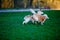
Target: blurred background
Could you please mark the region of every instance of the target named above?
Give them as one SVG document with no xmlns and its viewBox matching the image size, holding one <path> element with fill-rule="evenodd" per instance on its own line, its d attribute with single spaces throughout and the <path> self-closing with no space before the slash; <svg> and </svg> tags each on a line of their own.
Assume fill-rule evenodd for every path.
<svg viewBox="0 0 60 40">
<path fill-rule="evenodd" d="M 60 9 L 60 0 L 0 0 L 0 9 L 5 8 L 37 8 L 50 9 Z"/>
<path fill-rule="evenodd" d="M 60 40 L 60 0 L 0 0 L 0 40 Z M 29 10 L 30 8 L 34 9 L 38 10 L 37 9 L 41 8 L 42 10 L 41 11 L 45 13 L 43 14 L 47 14 L 49 16 L 49 20 L 46 20 L 44 24 L 45 25 L 37 24 L 32 24 L 30 21 L 28 24 L 24 25 L 22 23 L 24 19 L 22 19 L 26 16 L 24 15 L 28 15 L 32 14 Z M 45 9 L 58 9 L 56 10 L 43 10 Z"/>
</svg>

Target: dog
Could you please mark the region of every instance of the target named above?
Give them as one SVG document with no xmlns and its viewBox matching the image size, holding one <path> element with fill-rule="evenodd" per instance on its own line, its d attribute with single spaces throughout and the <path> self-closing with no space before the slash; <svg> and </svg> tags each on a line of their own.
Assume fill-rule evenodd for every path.
<svg viewBox="0 0 60 40">
<path fill-rule="evenodd" d="M 36 14 L 34 15 L 33 16 L 34 21 L 41 22 L 41 25 L 43 25 L 43 23 L 47 20 L 45 19 L 49 19 L 50 18 L 46 15 L 48 14 L 41 15 Z"/>
</svg>

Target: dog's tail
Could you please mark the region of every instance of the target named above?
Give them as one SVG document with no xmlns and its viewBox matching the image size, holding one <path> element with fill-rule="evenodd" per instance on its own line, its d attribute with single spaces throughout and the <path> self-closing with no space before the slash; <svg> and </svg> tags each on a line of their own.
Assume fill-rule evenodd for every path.
<svg viewBox="0 0 60 40">
<path fill-rule="evenodd" d="M 35 14 L 37 13 L 32 9 L 30 9 L 30 13 L 31 11 L 34 15 Z"/>
</svg>

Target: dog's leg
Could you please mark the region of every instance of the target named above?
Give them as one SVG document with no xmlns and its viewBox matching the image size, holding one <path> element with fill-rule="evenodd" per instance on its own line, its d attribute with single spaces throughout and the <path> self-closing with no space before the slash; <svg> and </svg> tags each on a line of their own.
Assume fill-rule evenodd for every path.
<svg viewBox="0 0 60 40">
<path fill-rule="evenodd" d="M 44 23 L 46 19 L 43 19 L 45 20 L 41 22 L 41 25 L 43 25 L 43 23 Z"/>
<path fill-rule="evenodd" d="M 32 23 L 34 23 L 34 20 L 32 20 Z"/>
<path fill-rule="evenodd" d="M 24 20 L 22 24 L 25 24 L 25 22 Z"/>
<path fill-rule="evenodd" d="M 31 19 L 25 19 L 27 20 L 23 21 L 23 24 L 27 24 L 30 20 Z"/>
<path fill-rule="evenodd" d="M 31 18 L 32 23 L 34 23 L 34 19 Z"/>
<path fill-rule="evenodd" d="M 30 21 L 23 21 L 23 24 L 26 24 Z"/>
<path fill-rule="evenodd" d="M 42 21 L 41 24 L 42 25 L 43 25 Z"/>
</svg>

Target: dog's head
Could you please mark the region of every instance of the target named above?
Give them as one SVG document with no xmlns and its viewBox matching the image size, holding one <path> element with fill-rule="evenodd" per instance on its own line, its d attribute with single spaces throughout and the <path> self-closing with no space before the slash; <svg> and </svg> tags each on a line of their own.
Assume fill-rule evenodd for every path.
<svg viewBox="0 0 60 40">
<path fill-rule="evenodd" d="M 43 12 L 39 10 L 37 13 L 40 15 L 44 14 L 43 13 Z"/>
<path fill-rule="evenodd" d="M 48 14 L 44 14 L 45 18 L 48 19 L 50 18 L 46 15 Z"/>
</svg>

